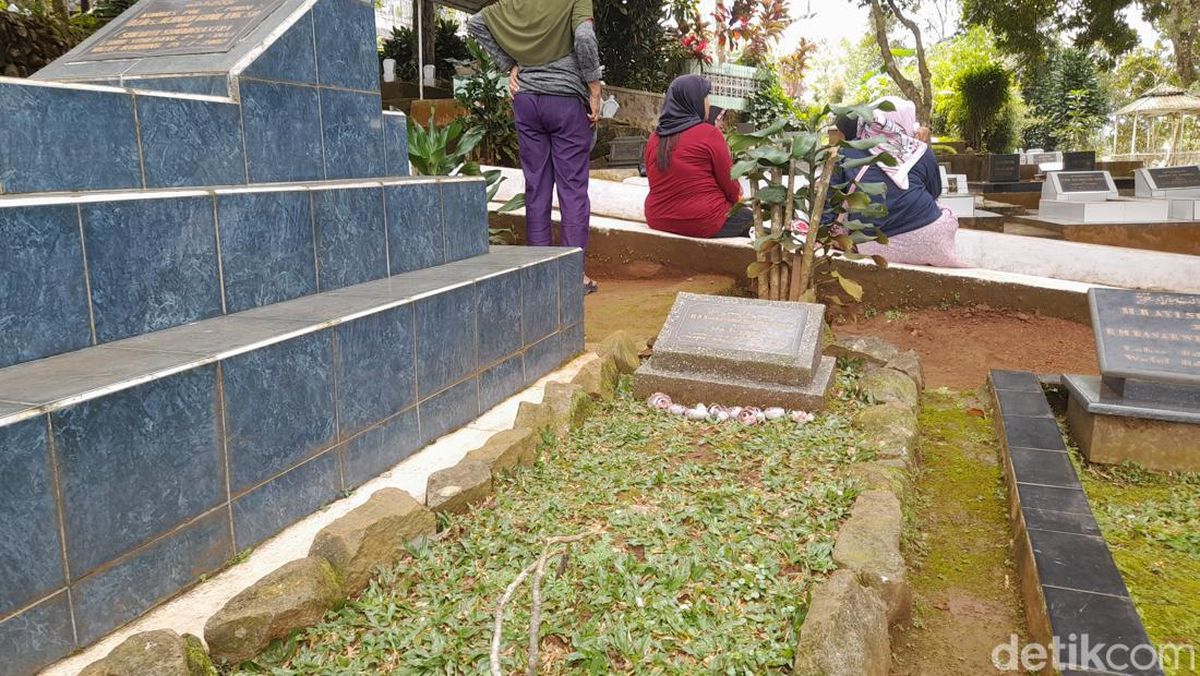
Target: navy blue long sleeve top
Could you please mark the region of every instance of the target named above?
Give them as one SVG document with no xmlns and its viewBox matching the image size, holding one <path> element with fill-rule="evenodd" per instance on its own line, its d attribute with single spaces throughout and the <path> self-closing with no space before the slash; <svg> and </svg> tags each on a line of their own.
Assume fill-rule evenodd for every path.
<svg viewBox="0 0 1200 676">
<path fill-rule="evenodd" d="M 884 196 L 872 196 L 872 202 L 885 204 L 889 212 L 884 219 L 873 219 L 855 215 L 850 217 L 877 227 L 890 237 L 919 229 L 936 221 L 942 214 L 937 201 L 942 191 L 939 166 L 933 151 L 927 148 L 924 154 L 909 172 L 909 188 L 902 191 L 878 165 L 871 165 L 859 183 L 885 183 L 887 190 Z M 842 184 L 856 176 L 862 169 L 858 168 L 845 171 L 839 166 L 835 171 L 831 185 Z M 869 151 L 843 148 L 841 154 L 849 160 L 869 156 Z M 827 211 L 823 222 L 832 221 L 832 214 Z"/>
</svg>

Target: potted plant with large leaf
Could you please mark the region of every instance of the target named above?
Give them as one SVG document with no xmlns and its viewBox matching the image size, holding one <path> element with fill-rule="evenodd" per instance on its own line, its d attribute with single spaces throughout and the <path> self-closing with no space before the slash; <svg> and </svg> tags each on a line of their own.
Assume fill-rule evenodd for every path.
<svg viewBox="0 0 1200 676">
<path fill-rule="evenodd" d="M 730 136 L 729 141 L 735 162 L 731 174 L 734 179 L 748 178 L 751 186 L 746 204 L 753 212 L 753 234 L 757 260 L 748 267 L 746 274 L 757 282 L 758 297 L 766 299 L 814 302 L 819 298 L 840 304 L 840 296 L 825 289 L 834 285 L 855 301 L 862 300 L 862 285 L 838 271 L 832 263 L 837 259 L 860 260 L 868 258 L 855 252 L 855 243 L 868 240 L 886 243 L 886 235 L 858 218 L 879 218 L 886 215 L 886 207 L 870 198 L 886 193 L 886 184 L 859 181 L 860 169 L 875 164 L 895 165 L 896 160 L 887 153 L 870 154 L 862 158 L 849 158 L 841 154 L 843 147 L 866 151 L 883 141 L 878 138 L 848 141 L 830 137 L 825 130 L 831 128 L 835 117 L 844 115 L 861 120 L 872 121 L 876 108 L 870 105 L 825 106 L 804 119 L 782 119 L 762 130 Z M 847 180 L 832 184 L 836 167 L 840 166 Z M 886 268 L 886 259 L 873 255 L 873 262 Z M 883 101 L 878 108 L 890 111 L 891 104 Z"/>
<path fill-rule="evenodd" d="M 436 123 L 434 110 L 426 127 L 412 121 L 409 131 L 409 156 L 412 167 L 418 174 L 426 176 L 481 176 L 486 180 L 487 199 L 489 203 L 494 199 L 505 177 L 499 169 L 483 171 L 479 163 L 470 158 L 485 136 L 486 128 L 482 126 L 470 125 L 460 118 L 440 128 Z M 524 193 L 518 193 L 494 211 L 498 213 L 507 213 L 524 207 L 525 201 Z M 511 241 L 511 229 L 489 229 L 489 235 L 493 244 L 505 244 Z"/>
</svg>

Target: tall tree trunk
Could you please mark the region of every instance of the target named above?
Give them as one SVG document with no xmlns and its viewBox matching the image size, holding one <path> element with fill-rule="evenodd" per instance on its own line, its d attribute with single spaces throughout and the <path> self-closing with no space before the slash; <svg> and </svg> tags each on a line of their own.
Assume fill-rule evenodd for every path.
<svg viewBox="0 0 1200 676">
<path fill-rule="evenodd" d="M 915 104 L 920 122 L 927 125 L 931 119 L 932 101 L 932 92 L 931 79 L 920 29 L 918 25 L 904 14 L 894 0 L 870 0 L 870 7 L 876 41 L 879 47 L 886 71 L 900 89 L 904 96 Z M 892 15 L 913 34 L 920 84 L 915 83 L 903 74 L 893 54 L 887 32 L 887 14 Z"/>
</svg>

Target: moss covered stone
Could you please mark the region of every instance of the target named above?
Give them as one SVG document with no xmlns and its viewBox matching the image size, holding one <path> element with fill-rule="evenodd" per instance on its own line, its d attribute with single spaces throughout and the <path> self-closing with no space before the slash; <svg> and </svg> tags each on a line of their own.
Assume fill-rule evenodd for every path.
<svg viewBox="0 0 1200 676">
<path fill-rule="evenodd" d="M 873 490 L 862 493 L 856 500 L 849 519 L 843 524 L 837 538 L 833 554 L 834 562 L 841 567 L 862 573 L 881 589 L 887 606 L 889 623 L 893 624 L 904 621 L 909 617 L 912 601 L 912 593 L 907 577 L 906 566 L 900 550 L 900 543 L 903 520 L 900 501 L 894 493 L 886 490 Z"/>
<path fill-rule="evenodd" d="M 583 365 L 571 381 L 584 389 L 590 396 L 605 400 L 611 400 L 615 394 L 619 375 L 615 359 L 610 355 L 592 355 Z"/>
<path fill-rule="evenodd" d="M 287 564 L 266 576 L 233 598 L 205 623 L 205 639 L 215 662 L 235 665 L 252 658 L 268 646 L 272 640 L 283 638 L 293 631 L 314 625 L 328 611 L 340 604 L 344 599 L 341 582 L 333 566 L 325 558 L 307 557 Z"/>
<path fill-rule="evenodd" d="M 557 436 L 562 437 L 571 431 L 579 428 L 586 420 L 594 408 L 594 403 L 590 396 L 578 385 L 570 383 L 551 382 L 546 385 L 544 399 L 544 403 L 550 408 L 551 429 Z"/>
<path fill-rule="evenodd" d="M 466 460 L 482 461 L 488 463 L 493 475 L 509 473 L 518 465 L 525 466 L 532 465 L 536 458 L 538 435 L 530 428 L 518 427 L 495 434 L 481 447 L 470 452 L 465 456 Z"/>
<path fill-rule="evenodd" d="M 872 400 L 878 403 L 896 403 L 901 404 L 911 409 L 915 409 L 919 402 L 919 393 L 915 382 L 906 373 L 888 368 L 869 368 L 860 381 L 859 385 L 863 392 Z"/>
<path fill-rule="evenodd" d="M 613 358 L 619 371 L 624 374 L 632 374 L 640 365 L 640 355 L 641 347 L 631 334 L 625 331 L 616 331 L 603 340 L 595 349 L 596 353 L 602 356 L 609 356 Z"/>
<path fill-rule="evenodd" d="M 319 557 L 328 560 L 340 577 L 345 595 L 352 595 L 366 587 L 376 567 L 396 564 L 405 553 L 405 545 L 415 539 L 433 534 L 436 529 L 436 520 L 432 512 L 402 490 L 395 488 L 384 488 L 376 492 L 362 505 L 326 526 L 317 534 L 309 551 L 309 557 Z"/>
<path fill-rule="evenodd" d="M 877 589 L 853 571 L 839 569 L 814 591 L 808 613 L 800 632 L 792 673 L 798 676 L 886 676 L 890 669 L 891 659 L 886 607 Z"/>
<path fill-rule="evenodd" d="M 844 336 L 826 347 L 825 354 L 830 356 L 853 360 L 861 360 L 869 365 L 883 366 L 900 354 L 900 350 L 889 342 L 874 336 Z"/>
<path fill-rule="evenodd" d="M 877 453 L 880 459 L 899 459 L 911 465 L 915 458 L 916 443 L 918 436 L 918 422 L 916 413 L 910 408 L 902 404 L 888 403 L 865 408 L 856 413 L 853 419 L 853 425 L 864 432 L 864 445 Z"/>
<path fill-rule="evenodd" d="M 80 672 L 80 676 L 216 676 L 217 672 L 198 638 L 189 634 L 180 635 L 171 630 L 164 629 L 138 633 L 128 638 L 115 648 L 104 658 L 86 667 Z"/>
<path fill-rule="evenodd" d="M 426 493 L 426 506 L 436 513 L 465 513 L 471 505 L 482 501 L 491 495 L 493 491 L 492 471 L 491 464 L 485 461 L 465 459 L 453 466 L 433 473 L 428 477 Z"/>
</svg>

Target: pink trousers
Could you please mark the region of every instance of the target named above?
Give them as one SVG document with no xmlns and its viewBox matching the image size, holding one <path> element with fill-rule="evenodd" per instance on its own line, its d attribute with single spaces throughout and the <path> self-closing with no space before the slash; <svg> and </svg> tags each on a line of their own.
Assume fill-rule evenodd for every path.
<svg viewBox="0 0 1200 676">
<path fill-rule="evenodd" d="M 896 263 L 942 267 L 966 267 L 958 261 L 955 248 L 955 238 L 958 227 L 958 220 L 950 210 L 942 208 L 942 214 L 937 220 L 919 229 L 891 237 L 886 245 L 875 242 L 865 242 L 857 245 L 858 252 L 865 255 L 881 255 L 890 263 Z"/>
</svg>

